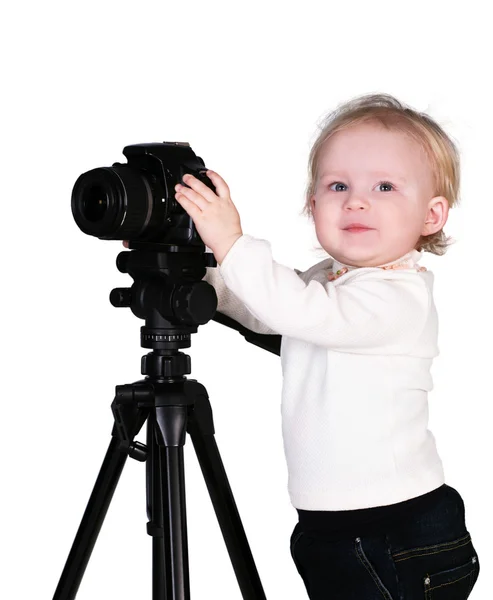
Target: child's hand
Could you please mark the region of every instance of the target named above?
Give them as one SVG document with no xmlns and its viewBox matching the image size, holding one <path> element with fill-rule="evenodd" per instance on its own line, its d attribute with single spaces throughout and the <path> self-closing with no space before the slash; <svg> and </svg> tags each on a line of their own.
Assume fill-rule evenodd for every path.
<svg viewBox="0 0 493 600">
<path fill-rule="evenodd" d="M 208 170 L 206 174 L 215 186 L 217 194 L 206 185 L 190 174 L 184 175 L 183 180 L 190 188 L 179 184 L 175 186 L 176 193 L 175 197 L 177 201 L 191 217 L 204 244 L 212 250 L 216 260 L 220 264 L 236 240 L 243 235 L 239 214 L 231 199 L 229 187 L 223 179 L 213 171 Z"/>
<path fill-rule="evenodd" d="M 215 172 L 208 170 L 206 173 L 214 185 L 218 194 L 214 193 L 210 188 L 190 174 L 185 175 L 183 179 L 190 188 L 179 184 L 175 186 L 176 193 L 175 197 L 177 201 L 191 217 L 204 244 L 212 250 L 217 261 L 220 265 L 224 258 L 235 241 L 243 234 L 239 214 L 231 199 L 229 187 L 223 179 Z M 125 248 L 129 247 L 129 241 L 124 239 L 123 244 Z"/>
</svg>

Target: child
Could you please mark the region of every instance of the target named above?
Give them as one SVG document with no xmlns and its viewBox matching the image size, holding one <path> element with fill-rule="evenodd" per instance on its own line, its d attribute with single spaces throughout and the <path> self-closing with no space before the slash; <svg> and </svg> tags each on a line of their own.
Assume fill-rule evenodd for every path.
<svg viewBox="0 0 493 600">
<path fill-rule="evenodd" d="M 219 267 L 208 269 L 205 279 L 214 286 L 218 296 L 218 310 L 255 332 L 281 335 L 283 437 L 289 476 L 288 491 L 299 518 L 291 537 L 291 554 L 311 600 L 458 599 L 467 599 L 479 575 L 479 561 L 465 523 L 465 507 L 459 492 L 445 483 L 443 469 L 433 435 L 428 429 L 428 393 L 433 387 L 430 368 L 437 354 L 438 317 L 433 299 L 434 274 L 419 264 L 424 251 L 443 256 L 449 242 L 443 231 L 449 209 L 458 203 L 459 158 L 456 146 L 436 122 L 384 93 L 358 97 L 331 112 L 311 151 L 305 210 L 313 219 L 318 240 L 330 257 L 302 272 L 275 262 L 269 242 L 244 233 L 226 182 L 216 173 L 208 171 L 216 193 L 192 176 L 183 179 L 189 187 L 177 186 L 177 200 L 192 218 L 205 244 L 213 251 Z"/>
</svg>

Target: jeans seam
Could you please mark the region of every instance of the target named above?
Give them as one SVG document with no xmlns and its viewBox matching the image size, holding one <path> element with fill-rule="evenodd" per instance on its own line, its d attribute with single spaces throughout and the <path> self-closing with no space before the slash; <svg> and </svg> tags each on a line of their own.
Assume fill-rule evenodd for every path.
<svg viewBox="0 0 493 600">
<path fill-rule="evenodd" d="M 360 561 L 364 566 L 369 573 L 385 600 L 393 600 L 392 596 L 383 583 L 369 561 L 364 552 L 362 546 L 360 538 L 356 538 L 355 543 L 355 547 L 357 556 Z"/>
<path fill-rule="evenodd" d="M 387 551 L 393 570 L 396 580 L 397 588 L 398 600 L 404 600 L 401 590 L 401 585 L 400 581 L 395 562 L 392 555 L 391 543 L 390 542 L 389 537 L 386 533 L 385 539 L 387 546 Z"/>
<path fill-rule="evenodd" d="M 412 556 L 408 556 L 403 558 L 395 559 L 397 555 L 393 555 L 395 562 L 400 562 L 414 558 L 423 556 L 427 556 L 442 553 L 440 552 L 452 551 L 457 549 L 468 544 L 470 541 L 468 540 L 460 544 L 447 548 L 440 548 L 437 546 L 431 546 L 422 548 L 419 550 L 430 550 L 433 548 L 439 548 L 429 552 L 424 552 L 417 554 L 413 554 Z M 408 552 L 416 552 L 418 549 L 414 550 Z"/>
<path fill-rule="evenodd" d="M 466 535 L 453 541 L 421 547 L 409 549 L 399 552 L 392 554 L 393 558 L 396 559 L 397 557 L 423 550 L 439 549 L 436 551 L 449 550 L 457 548 L 455 547 L 460 547 L 470 542 L 470 535 L 468 532 Z M 405 560 L 413 557 L 408 557 L 404 558 L 399 558 L 396 562 L 401 560 Z M 452 548 L 446 548 L 446 546 L 452 546 Z M 461 545 L 460 542 L 464 542 Z"/>
<path fill-rule="evenodd" d="M 469 596 L 474 586 L 475 576 L 477 568 L 478 569 L 477 564 L 477 562 L 475 566 L 473 569 L 470 574 L 470 583 L 468 592 L 468 596 Z"/>
</svg>

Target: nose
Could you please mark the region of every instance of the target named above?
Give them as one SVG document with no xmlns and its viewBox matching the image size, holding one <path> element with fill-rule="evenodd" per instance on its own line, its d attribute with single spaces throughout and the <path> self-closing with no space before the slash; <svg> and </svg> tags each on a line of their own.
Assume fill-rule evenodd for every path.
<svg viewBox="0 0 493 600">
<path fill-rule="evenodd" d="M 345 203 L 344 208 L 358 209 L 362 208 L 366 208 L 370 205 L 367 199 L 361 194 L 353 192 L 347 198 Z"/>
</svg>

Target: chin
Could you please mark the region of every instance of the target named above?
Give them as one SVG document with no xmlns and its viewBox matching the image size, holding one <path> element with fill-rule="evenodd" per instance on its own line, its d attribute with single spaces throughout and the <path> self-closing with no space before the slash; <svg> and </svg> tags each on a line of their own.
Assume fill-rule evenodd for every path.
<svg viewBox="0 0 493 600">
<path fill-rule="evenodd" d="M 367 249 L 348 249 L 347 251 L 339 252 L 335 250 L 330 255 L 340 262 L 350 266 L 365 267 L 373 266 L 379 264 L 375 254 Z"/>
</svg>

